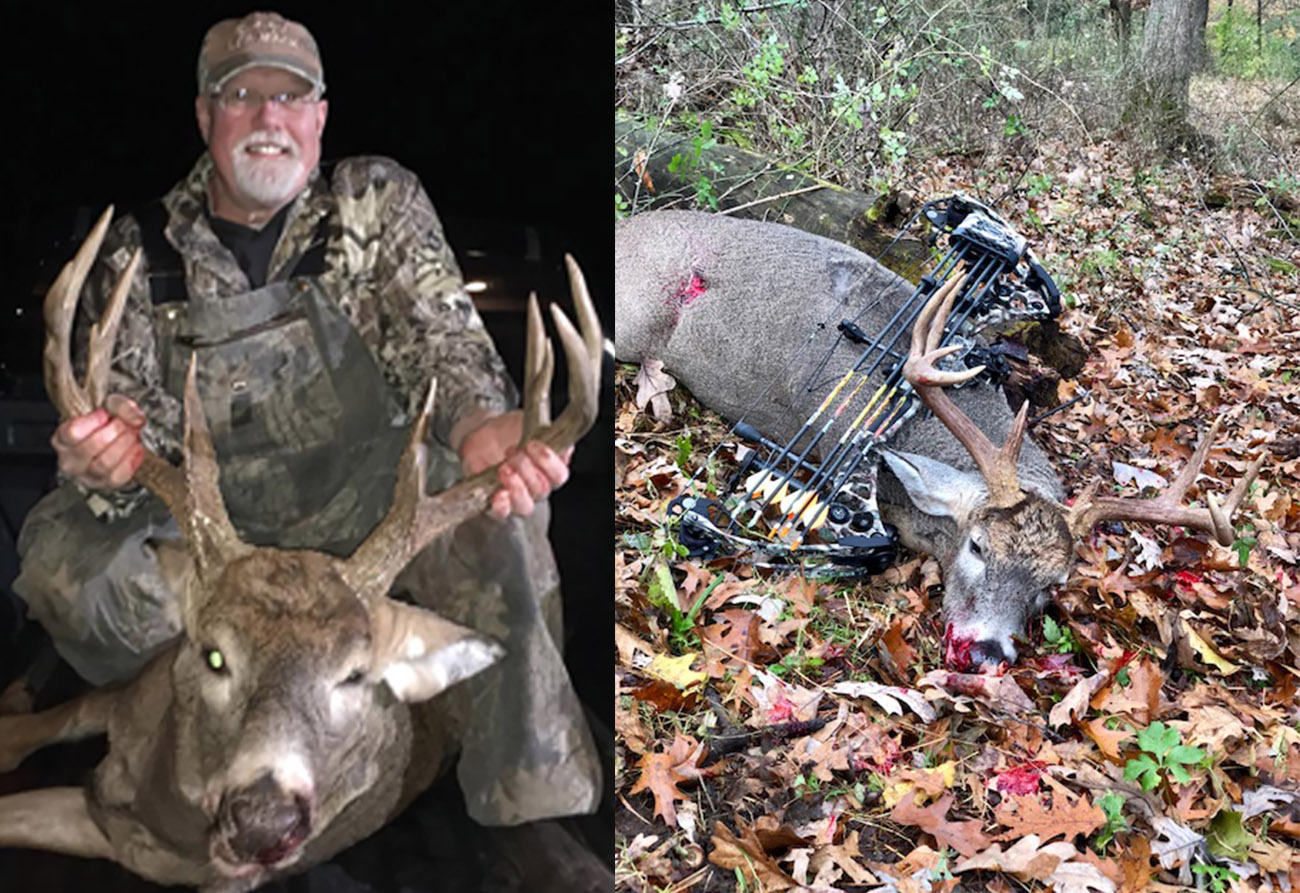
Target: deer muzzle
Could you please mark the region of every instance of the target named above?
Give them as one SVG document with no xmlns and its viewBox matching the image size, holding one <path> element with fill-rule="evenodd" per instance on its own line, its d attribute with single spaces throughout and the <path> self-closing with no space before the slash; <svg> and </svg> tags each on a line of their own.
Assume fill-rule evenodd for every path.
<svg viewBox="0 0 1300 893">
<path fill-rule="evenodd" d="M 275 865 L 292 856 L 310 836 L 312 805 L 307 798 L 285 791 L 268 772 L 250 786 L 229 791 L 222 797 L 218 812 L 218 826 L 229 851 L 237 863 L 258 863 L 265 866 Z"/>
<path fill-rule="evenodd" d="M 1003 664 L 1015 664 L 1016 651 L 1010 640 L 1000 641 L 996 638 L 986 636 L 977 628 L 967 629 L 950 622 L 946 626 L 943 644 L 945 668 L 959 672 L 978 672 L 982 670 L 993 670 Z"/>
</svg>

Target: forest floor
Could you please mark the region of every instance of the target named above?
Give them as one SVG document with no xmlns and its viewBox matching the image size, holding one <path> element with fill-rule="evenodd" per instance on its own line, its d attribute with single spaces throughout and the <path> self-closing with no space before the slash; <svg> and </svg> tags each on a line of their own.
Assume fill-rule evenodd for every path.
<svg viewBox="0 0 1300 893">
<path fill-rule="evenodd" d="M 941 581 L 933 560 L 907 554 L 885 574 L 857 584 L 754 573 L 738 563 L 686 559 L 663 519 L 729 426 L 679 389 L 671 394 L 672 421 L 656 421 L 637 408 L 630 367 L 619 367 L 615 487 L 617 888 L 632 891 L 954 891 L 1289 890 L 1300 884 L 1300 328 L 1300 211 L 1296 198 L 1176 163 L 1138 170 L 1116 141 L 1080 146 L 1043 142 L 1030 158 L 930 158 L 909 169 L 906 188 L 924 199 L 961 191 L 988 198 L 1025 236 L 1069 298 L 1060 324 L 1090 349 L 1086 367 L 1059 388 L 1059 400 L 1082 398 L 1034 428 L 1071 494 L 1100 479 L 1108 492 L 1151 496 L 1175 478 L 1212 420 L 1222 421 L 1217 442 L 1190 496 L 1223 495 L 1255 456 L 1266 460 L 1237 517 L 1237 542 L 1225 549 L 1201 532 L 1133 524 L 1100 526 L 1077 544 L 1077 564 L 1044 618 L 1031 623 L 1017 665 L 977 677 L 944 668 L 939 620 Z"/>
</svg>

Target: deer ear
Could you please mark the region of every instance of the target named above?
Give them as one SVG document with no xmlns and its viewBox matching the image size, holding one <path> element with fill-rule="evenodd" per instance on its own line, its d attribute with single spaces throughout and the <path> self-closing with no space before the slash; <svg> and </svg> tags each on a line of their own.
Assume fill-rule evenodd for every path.
<svg viewBox="0 0 1300 893">
<path fill-rule="evenodd" d="M 451 622 L 425 609 L 382 598 L 377 601 L 371 613 L 374 652 L 373 675 L 382 677 L 396 696 L 406 702 L 422 701 L 483 670 L 501 658 L 506 652 L 497 642 L 470 629 Z"/>
<path fill-rule="evenodd" d="M 961 521 L 979 501 L 987 496 L 987 488 L 981 475 L 961 471 L 945 463 L 918 454 L 883 450 L 882 455 L 896 478 L 901 482 L 914 505 L 925 514 Z"/>
</svg>

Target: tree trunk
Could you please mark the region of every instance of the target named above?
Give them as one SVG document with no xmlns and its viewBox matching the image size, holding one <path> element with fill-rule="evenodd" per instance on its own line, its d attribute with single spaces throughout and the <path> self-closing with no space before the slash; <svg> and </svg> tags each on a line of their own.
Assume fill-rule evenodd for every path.
<svg viewBox="0 0 1300 893">
<path fill-rule="evenodd" d="M 1109 0 L 1113 27 L 1116 39 L 1120 45 L 1123 59 L 1127 62 L 1129 55 L 1131 43 L 1133 5 L 1131 0 Z"/>
<path fill-rule="evenodd" d="M 1187 117 L 1190 76 L 1203 61 L 1205 29 L 1208 12 L 1208 0 L 1152 0 L 1147 14 L 1136 77 L 1129 99 L 1128 119 L 1150 119 L 1161 142 L 1167 144 L 1179 143 L 1188 136 Z"/>
</svg>

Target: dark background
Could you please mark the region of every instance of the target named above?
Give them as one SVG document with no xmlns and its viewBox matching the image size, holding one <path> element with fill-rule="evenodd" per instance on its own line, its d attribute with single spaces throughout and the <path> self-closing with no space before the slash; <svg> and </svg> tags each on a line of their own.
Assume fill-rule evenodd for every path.
<svg viewBox="0 0 1300 893">
<path fill-rule="evenodd" d="M 39 381 L 40 297 L 95 215 L 111 202 L 121 211 L 159 196 L 183 178 L 204 149 L 193 115 L 196 59 L 204 31 L 218 20 L 269 7 L 308 26 L 321 48 L 330 105 L 321 158 L 386 154 L 417 173 L 441 216 L 468 279 L 489 280 L 482 313 L 512 371 L 522 364 L 520 299 L 532 287 L 545 299 L 567 299 L 559 258 L 569 250 L 584 268 L 607 333 L 612 334 L 612 279 L 606 137 L 611 94 L 607 68 L 608 11 L 595 3 L 376 3 L 281 3 L 274 5 L 0 3 L 0 29 L 7 47 L 0 59 L 0 188 L 0 571 L 0 669 L 21 619 L 7 590 L 15 572 L 12 543 L 27 508 L 53 480 L 53 457 L 45 441 L 52 424 Z M 580 696 L 609 726 L 609 551 L 612 422 L 606 415 L 574 456 L 572 481 L 553 498 L 555 545 L 565 581 L 567 654 Z"/>
</svg>

